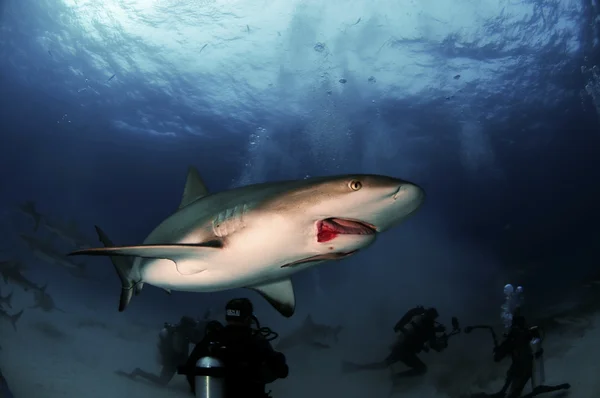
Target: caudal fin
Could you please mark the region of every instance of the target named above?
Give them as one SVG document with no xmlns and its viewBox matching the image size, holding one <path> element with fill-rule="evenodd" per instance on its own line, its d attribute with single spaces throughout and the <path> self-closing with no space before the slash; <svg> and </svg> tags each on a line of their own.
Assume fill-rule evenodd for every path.
<svg viewBox="0 0 600 398">
<path fill-rule="evenodd" d="M 29 208 L 32 219 L 33 217 L 34 223 L 34 227 L 33 232 L 37 232 L 41 223 L 42 217 L 42 215 L 37 211 L 36 207 L 35 202 L 31 201 L 29 201 L 25 203 Z"/>
<path fill-rule="evenodd" d="M 42 216 L 38 213 L 37 212 L 33 214 L 32 215 L 32 216 L 34 220 L 34 227 L 33 232 L 37 232 L 41 223 Z"/>
<path fill-rule="evenodd" d="M 120 256 L 110 256 L 110 259 L 118 275 L 122 285 L 119 304 L 119 312 L 123 312 L 131 300 L 134 293 L 139 294 L 141 290 L 141 282 L 137 283 L 130 275 L 133 267 L 133 263 L 132 258 Z M 104 232 L 100 227 L 96 226 L 95 227 L 98 237 L 101 243 L 106 247 L 113 247 L 115 246 L 108 236 Z M 140 286 L 136 288 L 139 283 Z"/>
<path fill-rule="evenodd" d="M 25 310 L 21 310 L 21 311 L 15 314 L 10 316 L 9 318 L 12 325 L 15 330 L 16 331 L 17 331 L 17 327 L 16 326 L 18 321 L 22 315 L 24 311 Z"/>
<path fill-rule="evenodd" d="M 339 334 L 343 329 L 343 327 L 342 326 L 338 326 L 334 329 L 333 334 L 334 341 L 337 342 L 335 343 L 339 342 Z"/>
<path fill-rule="evenodd" d="M 12 309 L 11 298 L 12 300 L 13 292 L 12 292 L 5 297 L 1 297 L 2 301 L 7 307 Z"/>
</svg>

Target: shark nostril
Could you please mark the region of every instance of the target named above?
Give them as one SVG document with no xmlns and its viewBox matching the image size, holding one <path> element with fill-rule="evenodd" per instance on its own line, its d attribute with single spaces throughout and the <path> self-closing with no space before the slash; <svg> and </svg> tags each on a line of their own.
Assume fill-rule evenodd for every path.
<svg viewBox="0 0 600 398">
<path fill-rule="evenodd" d="M 403 193 L 404 189 L 404 185 L 400 185 L 396 191 L 393 195 L 393 199 L 396 200 L 397 200 L 399 196 Z"/>
</svg>

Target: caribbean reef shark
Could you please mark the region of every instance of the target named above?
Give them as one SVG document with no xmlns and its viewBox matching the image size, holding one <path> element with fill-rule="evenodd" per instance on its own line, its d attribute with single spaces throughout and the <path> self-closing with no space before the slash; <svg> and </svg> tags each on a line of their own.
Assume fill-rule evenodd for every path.
<svg viewBox="0 0 600 398">
<path fill-rule="evenodd" d="M 285 317 L 291 317 L 295 310 L 295 298 L 291 275 L 326 261 L 346 258 L 371 245 L 379 234 L 402 222 L 422 205 L 426 194 L 418 185 L 402 180 L 382 175 L 343 175 L 249 185 L 211 194 L 207 190 L 196 169 L 190 167 L 180 207 L 156 227 L 140 245 L 93 248 L 76 251 L 70 255 L 111 256 L 122 284 L 119 311 L 124 311 L 134 293 L 139 294 L 145 282 L 169 291 L 212 292 L 246 287 L 258 292 Z M 133 261 L 115 261 L 116 256 L 136 257 Z"/>
</svg>

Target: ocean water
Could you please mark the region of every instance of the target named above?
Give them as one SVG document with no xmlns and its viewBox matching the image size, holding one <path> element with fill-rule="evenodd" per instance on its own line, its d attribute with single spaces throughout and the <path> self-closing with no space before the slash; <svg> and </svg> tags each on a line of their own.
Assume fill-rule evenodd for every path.
<svg viewBox="0 0 600 398">
<path fill-rule="evenodd" d="M 414 305 L 436 306 L 444 324 L 457 315 L 463 326 L 487 322 L 501 331 L 502 287 L 507 283 L 523 285 L 528 316 L 547 330 L 545 367 L 548 383 L 571 382 L 573 398 L 597 398 L 598 316 L 600 305 L 598 258 L 600 206 L 600 3 L 596 0 L 446 0 L 330 0 L 0 0 L 0 272 L 0 297 L 12 294 L 9 305 L 0 302 L 0 370 L 15 398 L 190 397 L 182 376 L 176 376 L 166 389 L 118 377 L 114 371 L 139 367 L 159 372 L 155 343 L 163 322 L 177 322 L 182 315 L 200 316 L 210 309 L 220 319 L 228 298 L 250 297 L 260 321 L 284 336 L 296 331 L 309 313 L 317 323 L 343 326 L 339 341 L 326 350 L 310 344 L 285 350 L 291 375 L 270 385 L 274 397 L 464 397 L 479 391 L 492 392 L 501 385 L 508 364 L 493 364 L 490 338 L 483 332 L 453 337 L 446 352 L 422 354 L 430 372 L 393 388 L 389 370 L 346 375 L 341 372 L 341 360 L 372 361 L 386 356 L 394 337 L 392 327 Z M 426 190 L 426 202 L 411 219 L 380 236 L 372 246 L 347 259 L 325 263 L 293 275 L 297 311 L 290 319 L 282 317 L 256 293 L 244 288 L 211 293 L 166 292 L 147 285 L 123 313 L 117 312 L 120 284 L 108 258 L 79 257 L 74 260 L 85 265 L 86 277 L 75 277 L 65 269 L 66 254 L 82 246 L 100 247 L 93 225 L 99 225 L 116 244 L 137 245 L 179 205 L 189 165 L 196 167 L 211 193 L 255 183 L 343 174 L 383 174 L 412 181 Z M 53 299 L 55 309 L 36 307 L 35 294 L 5 275 L 10 264 Z M 31 207 L 41 216 L 37 230 Z"/>
</svg>

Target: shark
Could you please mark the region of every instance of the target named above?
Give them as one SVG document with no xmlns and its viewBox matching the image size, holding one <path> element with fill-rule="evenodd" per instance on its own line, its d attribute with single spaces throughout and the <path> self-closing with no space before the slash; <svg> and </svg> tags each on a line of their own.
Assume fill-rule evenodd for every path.
<svg viewBox="0 0 600 398">
<path fill-rule="evenodd" d="M 11 300 L 12 300 L 13 293 L 12 292 L 5 296 L 1 296 L 0 294 L 0 308 L 6 307 L 11 308 L 12 308 Z"/>
<path fill-rule="evenodd" d="M 60 312 L 65 313 L 65 311 L 57 307 L 56 306 L 53 299 L 46 291 L 48 285 L 45 285 L 38 290 L 34 291 L 34 298 L 35 304 L 29 308 L 35 309 L 39 308 L 45 312 L 51 312 L 55 310 Z"/>
<path fill-rule="evenodd" d="M 46 219 L 43 225 L 45 229 L 55 236 L 69 244 L 77 248 L 87 248 L 91 246 L 86 239 L 80 232 L 77 228 L 75 222 L 71 222 L 67 224 L 63 224 Z"/>
<path fill-rule="evenodd" d="M 68 271 L 72 276 L 80 278 L 86 278 L 86 270 L 84 264 L 75 262 L 75 261 L 57 250 L 47 243 L 33 236 L 23 234 L 19 236 L 30 248 L 32 252 L 37 258 L 50 264 L 53 264 L 61 267 Z"/>
<path fill-rule="evenodd" d="M 315 323 L 310 315 L 307 316 L 301 326 L 284 337 L 279 340 L 276 347 L 279 350 L 285 351 L 295 347 L 299 347 L 304 346 L 319 349 L 326 349 L 331 348 L 331 343 L 338 343 L 339 335 L 343 328 L 339 325 L 334 327 L 327 325 Z"/>
<path fill-rule="evenodd" d="M 6 284 L 10 282 L 21 287 L 23 290 L 28 291 L 30 290 L 35 291 L 41 288 L 23 275 L 22 271 L 23 267 L 21 263 L 16 261 L 2 261 L 0 264 L 0 274 Z"/>
<path fill-rule="evenodd" d="M 43 218 L 42 214 L 39 213 L 36 208 L 35 202 L 31 201 L 26 201 L 18 206 L 18 210 L 22 213 L 31 218 L 34 222 L 34 233 L 38 230 L 40 225 Z"/>
<path fill-rule="evenodd" d="M 146 283 L 168 291 L 213 292 L 241 288 L 248 288 L 260 294 L 285 318 L 294 315 L 296 302 L 291 276 L 323 262 L 348 258 L 371 245 L 379 234 L 401 223 L 420 208 L 425 198 L 425 190 L 413 183 L 388 176 L 368 174 L 342 175 L 253 184 L 210 194 L 197 170 L 191 166 L 188 171 L 184 190 L 179 207 L 165 219 L 139 245 L 88 248 L 68 253 L 72 255 L 131 257 L 133 261 L 114 264 L 122 284 L 118 311 L 124 311 L 134 294 L 139 294 Z"/>
<path fill-rule="evenodd" d="M 7 313 L 4 309 L 0 308 L 0 318 L 1 318 L 11 323 L 11 324 L 16 332 L 17 328 L 16 326 L 18 321 L 22 315 L 24 311 L 25 310 L 22 310 L 15 314 L 11 315 Z"/>
</svg>

